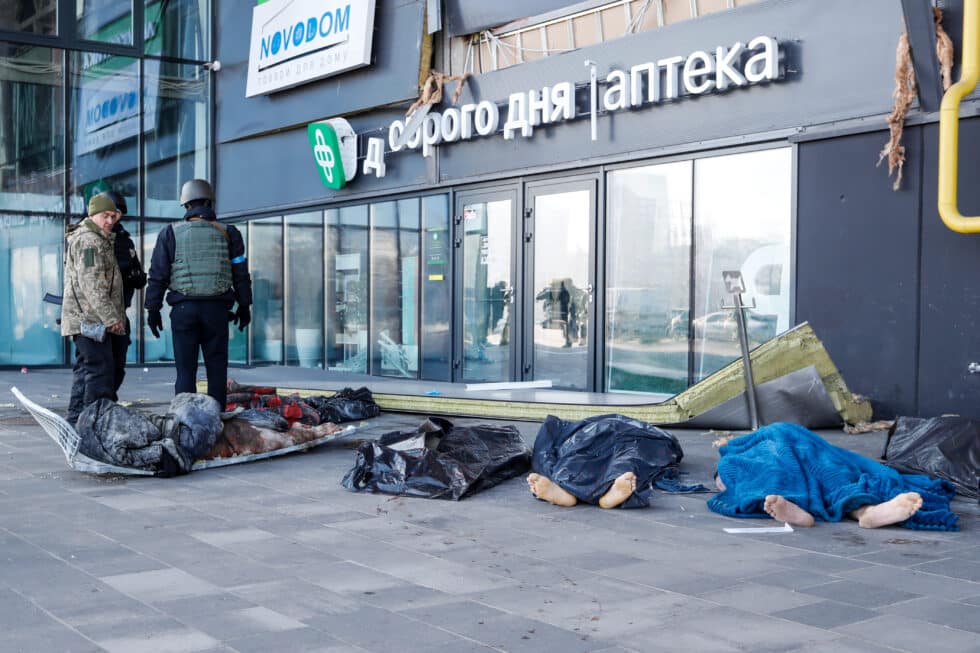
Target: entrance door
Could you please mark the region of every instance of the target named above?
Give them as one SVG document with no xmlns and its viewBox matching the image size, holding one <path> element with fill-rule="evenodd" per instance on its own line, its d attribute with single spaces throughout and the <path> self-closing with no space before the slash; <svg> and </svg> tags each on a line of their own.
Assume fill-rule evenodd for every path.
<svg viewBox="0 0 980 653">
<path fill-rule="evenodd" d="M 461 293 L 461 312 L 457 317 L 457 379 L 466 382 L 497 382 L 514 380 L 517 372 L 515 352 L 515 281 L 516 272 L 514 227 L 517 203 L 516 189 L 458 193 L 455 210 L 457 259 L 457 276 Z"/>
<path fill-rule="evenodd" d="M 525 216 L 526 257 L 529 263 L 525 272 L 526 294 L 525 309 L 529 322 L 525 328 L 526 338 L 524 349 L 524 378 L 530 380 L 551 380 L 554 387 L 587 391 L 592 389 L 594 328 L 593 285 L 596 181 L 590 179 L 576 182 L 546 183 L 528 186 Z"/>
</svg>

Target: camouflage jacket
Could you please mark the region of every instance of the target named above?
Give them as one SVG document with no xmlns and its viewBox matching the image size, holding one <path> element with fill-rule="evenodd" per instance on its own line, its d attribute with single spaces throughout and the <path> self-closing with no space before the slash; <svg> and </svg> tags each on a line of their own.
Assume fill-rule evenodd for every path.
<svg viewBox="0 0 980 653">
<path fill-rule="evenodd" d="M 68 226 L 66 258 L 65 256 L 61 333 L 65 336 L 80 334 L 82 321 L 101 323 L 108 327 L 126 318 L 123 303 L 123 283 L 114 250 L 114 234 L 107 234 L 88 218 L 80 223 Z"/>
</svg>

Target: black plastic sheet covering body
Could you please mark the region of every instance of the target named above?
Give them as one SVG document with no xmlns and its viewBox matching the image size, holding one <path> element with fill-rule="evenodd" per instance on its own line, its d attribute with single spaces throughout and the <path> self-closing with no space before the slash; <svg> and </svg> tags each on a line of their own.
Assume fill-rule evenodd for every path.
<svg viewBox="0 0 980 653">
<path fill-rule="evenodd" d="M 508 426 L 482 425 L 457 428 L 447 420 L 431 416 L 414 431 L 388 433 L 375 442 L 365 443 L 359 448 L 355 464 L 342 481 L 344 487 L 353 491 L 370 490 L 384 493 L 429 498 L 459 500 L 526 472 L 530 464 L 531 453 L 516 428 Z"/>
<path fill-rule="evenodd" d="M 676 478 L 678 466 L 683 457 L 682 448 L 675 437 L 652 425 L 625 416 L 612 414 L 592 417 L 578 422 L 567 422 L 551 415 L 543 422 L 534 444 L 532 470 L 548 478 L 573 495 L 581 502 L 598 504 L 599 500 L 610 488 L 615 479 L 626 472 L 635 472 L 637 479 L 636 491 L 620 506 L 627 509 L 650 506 L 651 484 L 663 477 Z"/>
<path fill-rule="evenodd" d="M 340 423 L 374 418 L 380 414 L 380 408 L 374 400 L 371 392 L 365 386 L 356 390 L 349 388 L 345 388 L 330 397 L 315 396 L 304 398 L 305 402 L 319 413 L 321 422 L 327 422 Z"/>
<path fill-rule="evenodd" d="M 931 418 L 899 417 L 890 431 L 882 457 L 885 463 L 903 473 L 918 473 L 946 480 L 954 485 L 957 492 L 965 496 L 980 499 L 980 421 L 973 420 L 957 416 Z"/>
</svg>

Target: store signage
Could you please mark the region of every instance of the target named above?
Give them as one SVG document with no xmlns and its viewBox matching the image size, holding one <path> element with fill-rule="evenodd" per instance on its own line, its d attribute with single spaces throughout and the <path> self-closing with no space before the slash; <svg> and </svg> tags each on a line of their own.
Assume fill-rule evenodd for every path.
<svg viewBox="0 0 980 653">
<path fill-rule="evenodd" d="M 328 120 L 309 124 L 307 129 L 309 141 L 322 183 L 328 188 L 341 189 L 357 175 L 357 165 L 356 134 L 348 122 L 340 117 Z"/>
<path fill-rule="evenodd" d="M 253 7 L 253 13 L 246 93 L 246 98 L 285 89 L 341 73 L 370 63 L 374 24 L 375 0 L 270 0 Z"/>
<path fill-rule="evenodd" d="M 568 121 L 588 114 L 593 124 L 592 141 L 597 139 L 596 123 L 600 110 L 609 113 L 636 109 L 689 99 L 710 93 L 719 93 L 784 80 L 783 53 L 777 38 L 758 36 L 747 42 L 692 52 L 686 56 L 674 56 L 638 64 L 626 69 L 612 69 L 600 83 L 596 63 L 586 60 L 590 81 L 579 90 L 573 82 L 566 81 L 525 92 L 512 93 L 507 100 L 505 120 L 498 104 L 489 100 L 447 108 L 442 112 L 430 111 L 414 113 L 405 120 L 395 120 L 388 127 L 387 138 L 372 137 L 368 139 L 362 173 L 385 177 L 385 149 L 392 152 L 420 149 L 424 157 L 432 156 L 437 145 L 493 135 L 501 131 L 504 139 L 530 138 L 538 127 Z"/>
</svg>

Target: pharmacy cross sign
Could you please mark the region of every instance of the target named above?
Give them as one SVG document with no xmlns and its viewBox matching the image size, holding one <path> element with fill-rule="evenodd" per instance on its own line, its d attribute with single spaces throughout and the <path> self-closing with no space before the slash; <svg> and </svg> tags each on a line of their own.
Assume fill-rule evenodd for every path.
<svg viewBox="0 0 980 653">
<path fill-rule="evenodd" d="M 342 118 L 310 123 L 307 128 L 309 141 L 322 183 L 328 188 L 340 190 L 357 175 L 356 143 L 356 135 L 347 121 Z"/>
</svg>

